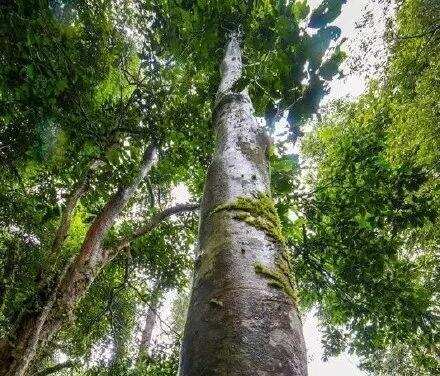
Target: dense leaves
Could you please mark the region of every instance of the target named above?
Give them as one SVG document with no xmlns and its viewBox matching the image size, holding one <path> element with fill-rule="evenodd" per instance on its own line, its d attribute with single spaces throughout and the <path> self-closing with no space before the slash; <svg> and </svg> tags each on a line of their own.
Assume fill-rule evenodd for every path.
<svg viewBox="0 0 440 376">
<path fill-rule="evenodd" d="M 163 31 L 161 39 L 176 60 L 195 67 L 198 72 L 204 72 L 209 83 L 210 88 L 207 99 L 215 94 L 219 77 L 218 66 L 228 35 L 232 32 L 238 31 L 242 34 L 245 65 L 245 73 L 240 86 L 248 88 L 258 115 L 265 116 L 270 128 L 287 110 L 293 139 L 297 139 L 299 122 L 307 118 L 316 111 L 320 101 L 326 92 L 326 82 L 337 74 L 342 55 L 334 43 L 340 36 L 339 27 L 327 25 L 340 13 L 342 1 L 338 11 L 332 8 L 332 15 L 323 17 L 317 32 L 309 35 L 306 30 L 306 22 L 310 9 L 305 1 L 279 1 L 269 0 L 247 1 L 167 1 L 154 1 L 150 8 L 157 10 L 159 15 L 156 22 Z M 324 59 L 324 55 L 331 45 L 335 55 Z M 314 12 L 314 17 L 320 17 L 325 5 Z"/>
<path fill-rule="evenodd" d="M 435 374 L 439 369 L 437 344 L 439 340 L 438 271 L 439 251 L 438 244 L 439 208 L 439 150 L 437 140 L 439 114 L 437 96 L 439 91 L 438 38 L 435 31 L 424 33 L 419 30 L 432 30 L 439 15 L 437 8 L 427 1 L 406 1 L 398 10 L 396 35 L 391 48 L 392 54 L 387 68 L 385 85 L 372 84 L 368 93 L 353 104 L 339 103 L 307 139 L 303 147 L 311 165 L 318 169 L 311 173 L 311 192 L 300 194 L 302 216 L 296 225 L 304 225 L 304 232 L 299 234 L 300 243 L 297 247 L 300 279 L 304 293 L 304 305 L 320 302 L 320 315 L 323 320 L 328 355 L 335 355 L 348 347 L 362 356 L 365 368 L 386 374 L 397 374 L 396 356 L 403 351 L 408 360 L 407 367 L 417 369 L 417 374 Z"/>
<path fill-rule="evenodd" d="M 157 60 L 147 39 L 142 48 L 127 33 L 127 28 L 138 26 L 146 29 L 147 18 L 140 26 L 123 17 L 132 6 L 109 1 L 95 2 L 78 0 L 66 2 L 27 1 L 1 2 L 0 132 L 0 158 L 2 166 L 0 189 L 0 278 L 0 331 L 2 340 L 12 341 L 24 318 L 41 311 L 45 305 L 59 273 L 70 258 L 78 253 L 88 228 L 116 190 L 131 181 L 137 172 L 144 148 L 153 142 L 159 148 L 159 160 L 148 181 L 144 182 L 116 224 L 106 235 L 103 244 L 110 248 L 159 211 L 172 204 L 170 193 L 174 185 L 184 182 L 197 193 L 200 189 L 211 143 L 207 120 L 210 112 L 203 110 L 203 82 L 193 75 L 190 83 L 182 69 L 170 67 Z M 67 325 L 62 332 L 37 355 L 36 369 L 50 367 L 57 358 L 53 356 L 59 351 L 73 359 L 77 367 L 91 357 L 97 346 L 117 344 L 123 358 L 130 356 L 124 349 L 132 340 L 137 317 L 150 299 L 148 284 L 151 279 L 160 278 L 164 291 L 187 284 L 186 272 L 191 265 L 190 250 L 195 234 L 195 217 L 190 214 L 180 220 L 167 221 L 150 235 L 139 238 L 127 253 L 116 258 L 101 274 L 75 312 L 75 325 Z M 56 234 L 71 200 L 74 204 L 61 249 L 55 249 Z M 81 201 L 76 205 L 72 199 L 76 194 Z M 194 95 L 185 95 L 196 86 Z"/>
</svg>

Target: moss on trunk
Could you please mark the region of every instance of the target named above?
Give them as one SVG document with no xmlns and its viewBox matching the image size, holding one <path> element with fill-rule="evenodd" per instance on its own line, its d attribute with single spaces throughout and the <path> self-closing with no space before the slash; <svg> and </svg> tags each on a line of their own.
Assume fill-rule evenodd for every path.
<svg viewBox="0 0 440 376">
<path fill-rule="evenodd" d="M 270 237 L 279 244 L 282 249 L 281 253 L 276 257 L 275 264 L 275 268 L 270 268 L 259 262 L 255 264 L 255 269 L 256 273 L 268 279 L 268 284 L 283 291 L 297 304 L 298 298 L 292 266 L 291 255 L 287 249 L 284 236 L 283 236 L 281 223 L 272 198 L 268 193 L 260 193 L 253 197 L 238 197 L 235 201 L 218 206 L 212 210 L 211 215 L 223 211 L 230 211 L 234 213 L 232 218 L 243 221 L 256 228 L 263 231 Z"/>
</svg>

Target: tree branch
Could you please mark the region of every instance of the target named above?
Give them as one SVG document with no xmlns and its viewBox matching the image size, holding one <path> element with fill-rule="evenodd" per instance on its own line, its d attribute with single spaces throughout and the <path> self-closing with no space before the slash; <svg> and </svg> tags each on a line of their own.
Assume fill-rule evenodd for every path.
<svg viewBox="0 0 440 376">
<path fill-rule="evenodd" d="M 156 158 L 156 148 L 153 146 L 149 146 L 144 153 L 140 168 L 138 173 L 130 184 L 125 186 L 120 187 L 110 200 L 105 206 L 90 227 L 82 246 L 81 255 L 82 258 L 88 258 L 97 251 L 100 247 L 103 237 L 107 231 L 113 224 L 116 219 L 131 197 L 132 197 L 139 185 L 151 169 L 155 162 Z"/>
<path fill-rule="evenodd" d="M 109 251 L 111 254 L 115 254 L 128 247 L 132 242 L 146 234 L 150 232 L 161 224 L 162 221 L 176 214 L 180 214 L 180 213 L 198 210 L 201 204 L 195 203 L 187 203 L 185 204 L 180 204 L 166 209 L 156 214 L 142 226 L 133 232 L 131 236 L 126 238 L 122 240 L 114 247 Z"/>
<path fill-rule="evenodd" d="M 103 238 L 108 230 L 112 226 L 119 215 L 142 181 L 146 177 L 156 160 L 156 148 L 151 145 L 145 150 L 137 175 L 132 180 L 130 184 L 121 186 L 104 207 L 91 225 L 85 237 L 79 253 L 71 263 L 68 271 L 62 278 L 60 285 L 60 294 L 62 297 L 58 303 L 65 306 L 67 314 L 71 315 L 75 306 L 78 301 L 85 293 L 88 287 L 101 268 L 109 261 L 109 255 L 108 250 L 101 247 Z"/>
<path fill-rule="evenodd" d="M 147 187 L 149 196 L 150 206 L 151 209 L 154 209 L 156 205 L 155 200 L 155 198 L 153 188 L 151 181 L 149 177 L 148 176 L 146 180 L 147 184 Z"/>
<path fill-rule="evenodd" d="M 61 363 L 44 369 L 33 374 L 32 376 L 44 376 L 55 373 L 64 369 L 68 368 L 72 368 L 78 365 L 74 362 L 70 361 L 66 361 L 66 362 Z"/>
<path fill-rule="evenodd" d="M 67 236 L 68 231 L 70 227 L 71 219 L 73 213 L 76 207 L 79 200 L 89 189 L 89 184 L 94 172 L 98 166 L 100 160 L 94 160 L 90 165 L 89 169 L 86 173 L 83 179 L 76 184 L 74 186 L 71 193 L 67 199 L 66 204 L 61 217 L 60 224 L 56 232 L 55 236 L 54 241 L 51 248 L 50 255 L 51 256 L 58 254 Z"/>
</svg>

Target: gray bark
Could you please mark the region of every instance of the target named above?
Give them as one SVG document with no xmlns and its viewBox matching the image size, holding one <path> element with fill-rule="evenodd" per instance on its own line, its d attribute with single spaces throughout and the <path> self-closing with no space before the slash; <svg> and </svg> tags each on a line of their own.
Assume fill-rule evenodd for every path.
<svg viewBox="0 0 440 376">
<path fill-rule="evenodd" d="M 213 211 L 221 205 L 227 205 L 243 197 L 251 199 L 270 191 L 269 167 L 267 158 L 268 138 L 255 117 L 253 107 L 247 92 L 234 92 L 234 85 L 242 74 L 240 39 L 237 34 L 232 34 L 229 41 L 221 67 L 222 78 L 217 95 L 213 121 L 217 139 L 216 149 L 208 173 L 200 215 L 199 241 L 193 281 L 192 295 L 181 352 L 180 376 L 229 375 L 252 376 L 273 376 L 277 375 L 302 376 L 307 375 L 306 355 L 301 322 L 295 302 L 282 290 L 269 286 L 267 278 L 257 273 L 254 266 L 258 263 L 276 269 L 276 260 L 283 253 L 282 245 L 262 230 L 236 218 L 233 212 L 226 210 Z"/>
<path fill-rule="evenodd" d="M 152 333 L 155 325 L 156 319 L 156 313 L 158 304 L 156 301 L 152 301 L 150 306 L 148 308 L 146 316 L 145 325 L 143 329 L 139 349 L 139 355 L 143 354 L 147 354 L 151 343 Z"/>
<path fill-rule="evenodd" d="M 142 331 L 141 336 L 141 340 L 139 345 L 138 360 L 139 362 L 143 356 L 147 355 L 151 344 L 152 335 L 156 320 L 157 311 L 159 307 L 161 290 L 160 281 L 156 281 L 154 286 L 151 292 L 152 297 L 148 307 L 145 321 L 145 325 Z"/>
<path fill-rule="evenodd" d="M 141 165 L 140 170 L 133 180 L 129 185 L 120 187 L 113 197 L 102 210 L 89 229 L 86 236 L 79 253 L 72 264 L 61 283 L 60 291 L 61 301 L 68 313 L 72 312 L 79 299 L 83 296 L 90 284 L 102 267 L 111 259 L 111 255 L 109 251 L 101 247 L 102 240 L 107 232 L 112 226 L 129 200 L 136 191 L 139 185 L 145 178 L 155 162 L 156 148 L 150 145 L 145 152 Z"/>
</svg>

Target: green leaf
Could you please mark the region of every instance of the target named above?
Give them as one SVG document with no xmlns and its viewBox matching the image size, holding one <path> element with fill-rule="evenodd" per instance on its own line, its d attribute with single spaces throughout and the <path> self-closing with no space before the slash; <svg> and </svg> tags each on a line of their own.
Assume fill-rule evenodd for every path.
<svg viewBox="0 0 440 376">
<path fill-rule="evenodd" d="M 291 9 L 292 13 L 296 20 L 302 20 L 306 19 L 310 11 L 310 7 L 308 4 L 307 0 L 299 0 L 292 2 Z"/>
</svg>

